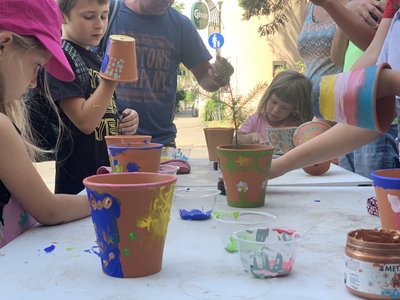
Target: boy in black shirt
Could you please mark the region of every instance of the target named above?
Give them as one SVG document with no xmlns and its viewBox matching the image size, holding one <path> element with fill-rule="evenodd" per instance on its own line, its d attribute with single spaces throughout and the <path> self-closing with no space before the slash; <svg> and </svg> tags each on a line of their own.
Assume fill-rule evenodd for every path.
<svg viewBox="0 0 400 300">
<path fill-rule="evenodd" d="M 108 135 L 135 134 L 138 124 L 138 115 L 134 110 L 128 109 L 123 111 L 120 121 L 113 94 L 117 82 L 101 79 L 98 74 L 101 66 L 101 58 L 89 49 L 98 45 L 107 27 L 109 8 L 108 0 L 56 0 L 63 15 L 63 23 L 62 34 L 64 51 L 77 78 L 72 82 L 67 83 L 50 76 L 48 81 L 52 98 L 60 109 L 62 120 L 68 129 L 68 133 L 63 135 L 56 156 L 56 172 L 55 193 L 63 193 L 76 194 L 84 189 L 82 181 L 85 177 L 93 175 L 100 166 L 109 165 L 107 149 L 104 137 Z"/>
</svg>

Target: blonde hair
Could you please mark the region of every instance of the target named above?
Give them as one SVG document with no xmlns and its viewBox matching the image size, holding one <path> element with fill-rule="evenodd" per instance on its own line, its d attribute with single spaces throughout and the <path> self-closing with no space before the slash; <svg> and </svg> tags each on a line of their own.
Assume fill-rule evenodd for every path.
<svg viewBox="0 0 400 300">
<path fill-rule="evenodd" d="M 257 112 L 260 116 L 266 116 L 266 111 L 267 103 L 273 94 L 281 100 L 286 103 L 294 106 L 294 112 L 292 112 L 287 121 L 299 125 L 311 120 L 313 116 L 311 105 L 311 93 L 312 85 L 310 80 L 302 74 L 296 71 L 290 70 L 285 70 L 278 73 L 273 79 L 271 83 L 262 97 L 258 105 Z"/>
<path fill-rule="evenodd" d="M 0 72 L 0 111 L 9 117 L 12 122 L 18 127 L 21 132 L 21 135 L 25 143 L 28 152 L 32 160 L 42 160 L 47 154 L 55 152 L 52 150 L 43 150 L 36 146 L 38 144 L 35 136 L 35 132 L 32 131 L 29 120 L 27 108 L 25 104 L 26 98 L 22 101 L 10 101 L 10 99 L 5 99 L 5 89 L 9 87 L 5 87 L 4 75 Z M 24 49 L 27 53 L 35 49 L 45 49 L 39 40 L 34 37 L 28 36 L 23 36 L 13 33 L 13 42 L 15 46 Z M 62 132 L 65 127 L 62 122 L 56 106 L 50 95 L 47 80 L 47 75 L 45 75 L 44 83 L 46 99 L 47 103 L 54 111 L 60 125 L 60 133 Z M 60 142 L 60 134 L 59 134 L 56 146 L 56 150 Z"/>
</svg>

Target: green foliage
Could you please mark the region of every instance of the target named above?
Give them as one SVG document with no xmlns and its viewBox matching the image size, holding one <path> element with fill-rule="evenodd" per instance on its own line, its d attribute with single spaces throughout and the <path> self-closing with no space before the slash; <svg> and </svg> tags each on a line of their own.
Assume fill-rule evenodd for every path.
<svg viewBox="0 0 400 300">
<path fill-rule="evenodd" d="M 174 2 L 172 6 L 173 7 L 178 11 L 182 13 L 184 9 L 185 5 L 184 3 L 178 2 Z"/>
<path fill-rule="evenodd" d="M 218 110 L 218 92 L 213 92 L 215 93 L 212 93 L 208 100 L 207 100 L 204 108 L 204 112 L 202 116 L 203 120 L 207 122 L 212 121 L 218 120 L 218 114 L 217 116 Z M 220 103 L 221 114 L 223 115 L 224 110 L 225 112 L 225 107 L 224 103 L 220 102 L 219 105 Z"/>
<path fill-rule="evenodd" d="M 303 61 L 302 60 L 298 60 L 295 64 L 295 66 L 298 72 L 303 73 L 304 73 L 305 69 L 305 65 Z"/>
<path fill-rule="evenodd" d="M 235 147 L 238 148 L 238 142 L 237 137 L 239 128 L 249 116 L 250 112 L 248 105 L 251 102 L 259 95 L 259 93 L 267 88 L 267 82 L 263 82 L 257 84 L 246 96 L 234 94 L 230 84 L 227 85 L 228 91 L 228 95 L 224 98 L 222 102 L 225 106 L 226 110 L 224 116 L 235 129 Z"/>
<path fill-rule="evenodd" d="M 267 0 L 269 1 L 261 0 L 238 0 L 239 6 L 243 8 L 244 12 L 242 16 L 244 20 L 249 20 L 253 17 L 257 16 L 258 17 L 263 16 L 267 19 L 267 23 L 259 27 L 258 32 L 261 36 L 265 36 L 273 34 L 281 27 L 285 25 L 285 23 L 289 21 L 289 14 L 295 5 L 298 5 L 306 2 L 306 0 Z"/>
</svg>

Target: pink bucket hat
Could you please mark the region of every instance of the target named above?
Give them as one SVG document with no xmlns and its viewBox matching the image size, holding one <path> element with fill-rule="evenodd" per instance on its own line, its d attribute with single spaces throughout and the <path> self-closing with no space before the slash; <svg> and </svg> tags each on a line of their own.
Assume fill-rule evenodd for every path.
<svg viewBox="0 0 400 300">
<path fill-rule="evenodd" d="M 52 55 L 50 61 L 45 65 L 45 69 L 53 76 L 63 81 L 72 81 L 75 77 L 68 61 L 67 60 L 61 47 L 61 29 L 62 19 L 60 11 L 55 0 L 0 0 L 0 30 L 12 32 L 19 35 L 32 36 L 36 37 Z"/>
</svg>

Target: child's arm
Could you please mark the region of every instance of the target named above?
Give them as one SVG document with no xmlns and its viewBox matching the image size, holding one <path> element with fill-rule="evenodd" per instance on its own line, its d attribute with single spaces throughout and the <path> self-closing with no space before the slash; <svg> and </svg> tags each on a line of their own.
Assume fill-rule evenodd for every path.
<svg viewBox="0 0 400 300">
<path fill-rule="evenodd" d="M 139 123 L 139 117 L 138 113 L 134 110 L 127 108 L 122 113 L 122 118 L 120 123 L 120 127 L 123 135 L 132 135 L 136 133 Z"/>
<path fill-rule="evenodd" d="M 352 67 L 353 71 L 355 69 L 364 67 L 377 64 L 376 63 L 382 48 L 384 41 L 389 30 L 392 19 L 390 18 L 383 18 L 372 41 L 370 45 L 361 57 L 356 61 Z"/>
<path fill-rule="evenodd" d="M 245 133 L 238 132 L 238 140 L 239 144 L 257 144 L 264 141 L 262 141 L 262 137 L 259 133 L 255 132 L 245 134 Z"/>
<path fill-rule="evenodd" d="M 372 141 L 378 137 L 380 133 L 373 131 L 344 124 L 337 124 L 327 131 L 313 139 L 296 147 L 278 159 L 273 160 L 272 166 L 269 174 L 269 178 L 280 176 L 292 170 L 305 167 L 335 158 L 350 152 Z M 377 86 L 377 99 L 387 96 L 400 94 L 400 73 L 389 69 L 383 69 L 379 78 Z M 393 116 L 386 117 L 393 119 Z"/>
<path fill-rule="evenodd" d="M 90 213 L 90 209 L 87 198 L 83 196 L 58 194 L 54 195 L 47 187 L 33 165 L 27 153 L 25 145 L 10 120 L 4 115 L 0 113 L 0 138 L 2 145 L 0 148 L 0 180 L 6 187 L 12 195 L 30 215 L 42 224 L 49 225 L 67 222 L 88 216 Z"/>
<path fill-rule="evenodd" d="M 347 49 L 349 40 L 348 39 L 340 28 L 337 28 L 332 42 L 331 51 L 331 59 L 333 63 L 337 66 L 343 66 L 344 64 L 346 49 Z"/>
<path fill-rule="evenodd" d="M 104 115 L 111 100 L 116 86 L 116 82 L 108 80 L 102 79 L 95 91 L 88 99 L 80 98 L 68 98 L 60 100 L 60 106 L 64 112 L 73 123 L 78 128 L 85 134 L 91 134 L 95 129 Z"/>
<path fill-rule="evenodd" d="M 257 131 L 256 125 L 258 117 L 258 114 L 251 114 L 247 119 L 242 125 L 239 130 L 238 133 L 238 142 L 241 144 L 251 144 L 263 142 L 263 138 L 262 137 Z"/>
</svg>

